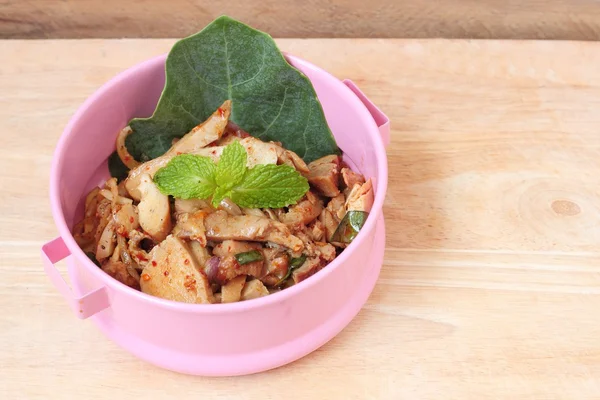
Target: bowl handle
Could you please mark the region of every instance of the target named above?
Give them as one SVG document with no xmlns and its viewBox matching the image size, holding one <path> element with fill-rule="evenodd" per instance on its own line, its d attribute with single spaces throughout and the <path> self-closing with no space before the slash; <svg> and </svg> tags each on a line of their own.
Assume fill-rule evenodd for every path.
<svg viewBox="0 0 600 400">
<path fill-rule="evenodd" d="M 361 101 L 365 106 L 371 114 L 375 122 L 379 128 L 380 133 L 385 147 L 389 146 L 390 140 L 390 122 L 388 117 L 362 92 L 354 82 L 349 79 L 345 79 L 343 82 Z"/>
<path fill-rule="evenodd" d="M 71 289 L 64 280 L 58 270 L 54 265 L 71 254 L 61 237 L 59 237 L 42 246 L 41 254 L 44 265 L 44 270 L 54 285 L 67 301 L 70 307 L 81 320 L 89 317 L 106 308 L 110 305 L 106 291 L 104 287 L 92 291 L 81 297 L 76 297 L 73 293 Z"/>
</svg>

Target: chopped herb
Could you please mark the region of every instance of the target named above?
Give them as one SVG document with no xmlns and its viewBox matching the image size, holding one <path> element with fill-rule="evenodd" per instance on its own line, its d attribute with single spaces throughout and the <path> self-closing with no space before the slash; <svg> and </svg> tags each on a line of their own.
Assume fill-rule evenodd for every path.
<svg viewBox="0 0 600 400">
<path fill-rule="evenodd" d="M 278 282 L 273 286 L 279 286 L 283 283 L 291 276 L 293 271 L 296 269 L 300 268 L 304 263 L 305 262 L 307 257 L 304 255 L 299 256 L 301 257 L 293 258 L 291 259 L 288 268 L 288 270 L 285 276 Z"/>
<path fill-rule="evenodd" d="M 348 211 L 338 226 L 331 239 L 332 242 L 347 243 L 351 243 L 358 234 L 358 233 L 363 226 L 368 216 L 368 212 L 352 210 Z"/>
<path fill-rule="evenodd" d="M 293 269 L 291 270 L 296 269 L 303 265 L 306 260 L 307 257 L 304 255 L 301 256 L 296 258 L 292 258 L 290 262 L 290 268 Z"/>
<path fill-rule="evenodd" d="M 255 250 L 250 251 L 236 254 L 235 257 L 238 263 L 241 265 L 247 264 L 253 262 L 260 261 L 264 260 L 262 253 L 256 250 Z"/>
</svg>

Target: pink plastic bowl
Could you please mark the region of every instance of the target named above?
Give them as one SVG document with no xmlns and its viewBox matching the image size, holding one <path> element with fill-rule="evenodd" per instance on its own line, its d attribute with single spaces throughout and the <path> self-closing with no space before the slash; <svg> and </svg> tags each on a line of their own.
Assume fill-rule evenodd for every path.
<svg viewBox="0 0 600 400">
<path fill-rule="evenodd" d="M 289 55 L 287 60 L 310 78 L 323 105 L 327 120 L 345 157 L 366 176 L 375 179 L 375 202 L 369 218 L 354 242 L 333 262 L 321 271 L 300 284 L 263 298 L 232 304 L 201 305 L 178 303 L 150 296 L 130 288 L 111 278 L 91 262 L 77 245 L 69 231 L 82 214 L 81 200 L 89 190 L 109 178 L 106 159 L 114 149 L 117 132 L 133 117 L 150 116 L 164 86 L 165 55 L 137 65 L 118 75 L 93 94 L 79 109 L 69 123 L 59 141 L 53 160 L 50 185 L 52 213 L 61 236 L 43 246 L 42 253 L 46 273 L 80 319 L 90 317 L 105 335 L 138 357 L 164 368 L 190 374 L 215 376 L 249 374 L 277 367 L 295 360 L 320 347 L 343 329 L 359 311 L 373 289 L 381 268 L 385 243 L 385 230 L 382 210 L 388 179 L 385 146 L 389 140 L 389 123 L 387 117 L 361 93 L 351 81 L 341 81 L 309 63 Z M 72 290 L 65 282 L 53 264 L 68 256 L 67 264 Z"/>
</svg>

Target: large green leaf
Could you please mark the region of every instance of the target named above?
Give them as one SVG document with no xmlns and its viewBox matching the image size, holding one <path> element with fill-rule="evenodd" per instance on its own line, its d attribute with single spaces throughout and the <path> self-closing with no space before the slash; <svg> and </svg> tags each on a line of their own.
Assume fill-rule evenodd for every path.
<svg viewBox="0 0 600 400">
<path fill-rule="evenodd" d="M 252 135 L 265 140 L 281 141 L 286 148 L 294 151 L 307 162 L 326 155 L 339 152 L 311 83 L 307 77 L 288 64 L 270 36 L 223 15 L 215 20 L 200 32 L 177 42 L 169 53 L 166 63 L 166 84 L 156 109 L 152 117 L 132 120 L 130 124 L 134 132 L 127 139 L 128 150 L 137 159 L 142 161 L 160 156 L 170 148 L 173 138 L 182 136 L 213 113 L 227 98 L 232 100 L 231 120 Z"/>
</svg>

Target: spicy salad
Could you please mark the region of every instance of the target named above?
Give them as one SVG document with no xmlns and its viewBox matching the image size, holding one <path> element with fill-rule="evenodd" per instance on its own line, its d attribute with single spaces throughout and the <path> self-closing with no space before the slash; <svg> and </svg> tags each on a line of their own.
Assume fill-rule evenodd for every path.
<svg viewBox="0 0 600 400">
<path fill-rule="evenodd" d="M 229 303 L 262 297 L 299 283 L 324 268 L 352 242 L 365 222 L 373 203 L 373 183 L 345 163 L 328 127 L 320 104 L 309 80 L 286 62 L 270 37 L 228 17 L 220 17 L 200 32 L 175 44 L 167 59 L 165 88 L 152 118 L 133 119 L 117 136 L 115 153 L 109 158 L 109 168 L 113 177 L 86 195 L 83 218 L 72 229 L 78 244 L 104 272 L 126 285 L 154 296 L 187 303 Z"/>
</svg>

